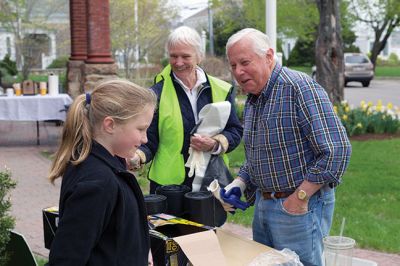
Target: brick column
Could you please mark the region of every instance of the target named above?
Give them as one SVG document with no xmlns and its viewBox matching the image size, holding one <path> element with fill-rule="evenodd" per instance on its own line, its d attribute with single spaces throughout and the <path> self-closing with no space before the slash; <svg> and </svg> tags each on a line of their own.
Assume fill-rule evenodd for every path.
<svg viewBox="0 0 400 266">
<path fill-rule="evenodd" d="M 114 63 L 111 54 L 110 28 L 109 19 L 109 0 L 87 0 L 87 16 L 88 38 L 88 43 L 87 56 L 86 63 L 95 64 Z"/>
<path fill-rule="evenodd" d="M 81 0 L 70 0 L 70 19 L 71 41 L 71 55 L 70 60 L 87 60 L 87 30 L 86 7 L 86 2 Z"/>
</svg>

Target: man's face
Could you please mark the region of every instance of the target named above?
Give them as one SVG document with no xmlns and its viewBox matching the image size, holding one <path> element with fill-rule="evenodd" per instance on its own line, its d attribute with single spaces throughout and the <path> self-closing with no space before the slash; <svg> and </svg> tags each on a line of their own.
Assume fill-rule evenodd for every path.
<svg viewBox="0 0 400 266">
<path fill-rule="evenodd" d="M 255 53 L 252 48 L 252 43 L 247 39 L 242 39 L 229 48 L 228 53 L 228 57 L 232 72 L 236 80 L 244 92 L 256 95 L 260 95 L 270 76 L 274 65 L 273 56 L 273 50 L 269 49 L 265 55 L 261 56 Z"/>
</svg>

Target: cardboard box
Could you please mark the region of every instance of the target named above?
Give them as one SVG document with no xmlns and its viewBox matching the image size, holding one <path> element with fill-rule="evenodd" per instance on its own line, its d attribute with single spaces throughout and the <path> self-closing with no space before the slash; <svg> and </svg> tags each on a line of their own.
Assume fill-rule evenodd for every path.
<svg viewBox="0 0 400 266">
<path fill-rule="evenodd" d="M 42 210 L 43 219 L 43 223 L 44 239 L 45 248 L 50 249 L 52 241 L 53 241 L 58 225 L 59 217 L 58 207 L 50 207 Z"/>
<path fill-rule="evenodd" d="M 152 228 L 150 232 L 151 249 L 153 258 L 153 262 L 155 266 L 176 266 L 187 265 L 188 261 L 187 257 L 173 237 L 176 237 L 206 231 L 213 230 L 213 228 L 208 226 L 190 221 L 167 214 L 157 214 L 153 215 L 149 215 L 149 223 Z"/>
<path fill-rule="evenodd" d="M 171 266 L 184 266 L 188 265 L 203 266 L 237 266 L 248 265 L 260 255 L 262 259 L 267 258 L 267 261 L 271 261 L 275 266 L 282 265 L 292 261 L 293 257 L 288 257 L 276 250 L 251 240 L 221 229 L 213 228 L 169 215 L 163 214 L 151 215 L 149 221 L 154 229 L 150 231 L 153 262 L 155 266 L 162 266 L 166 265 Z"/>
</svg>

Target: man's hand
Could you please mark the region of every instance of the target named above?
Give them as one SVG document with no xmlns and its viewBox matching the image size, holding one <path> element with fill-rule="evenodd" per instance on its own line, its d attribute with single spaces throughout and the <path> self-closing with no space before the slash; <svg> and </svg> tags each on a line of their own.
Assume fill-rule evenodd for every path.
<svg viewBox="0 0 400 266">
<path fill-rule="evenodd" d="M 218 142 L 212 138 L 206 136 L 202 136 L 198 134 L 194 134 L 191 138 L 190 141 L 190 148 L 191 146 L 194 150 L 201 151 L 205 152 L 212 151 L 215 146 L 218 145 Z"/>
<path fill-rule="evenodd" d="M 212 181 L 214 182 L 209 183 L 211 184 L 207 187 L 207 190 L 211 191 L 213 194 L 215 198 L 219 200 L 222 206 L 226 212 L 234 212 L 235 210 L 235 208 L 231 205 L 222 200 L 220 196 L 220 188 L 219 184 L 217 180 Z"/>
<path fill-rule="evenodd" d="M 244 181 L 239 177 L 234 180 L 228 185 L 220 190 L 220 198 L 226 203 L 232 205 L 235 209 L 238 208 L 244 211 L 245 210 L 250 206 L 247 202 L 241 201 L 241 196 L 244 195 L 244 191 L 246 187 L 246 185 Z"/>
<path fill-rule="evenodd" d="M 246 187 L 246 185 L 244 181 L 242 181 L 240 177 L 237 177 L 229 184 L 224 188 L 226 193 L 229 194 L 231 189 L 235 187 L 239 187 L 240 189 L 241 195 L 243 195 Z"/>
<path fill-rule="evenodd" d="M 297 199 L 296 192 L 292 194 L 283 202 L 283 206 L 285 210 L 289 213 L 294 214 L 303 214 L 307 212 L 308 210 L 308 200 L 303 200 Z"/>
</svg>

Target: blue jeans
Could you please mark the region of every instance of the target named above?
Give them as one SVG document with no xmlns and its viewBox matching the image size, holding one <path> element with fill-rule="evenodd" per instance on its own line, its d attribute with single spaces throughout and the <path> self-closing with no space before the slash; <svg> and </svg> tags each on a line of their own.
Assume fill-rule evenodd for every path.
<svg viewBox="0 0 400 266">
<path fill-rule="evenodd" d="M 257 242 L 261 243 L 279 250 L 286 248 L 290 249 L 298 254 L 302 263 L 306 266 L 313 265 L 319 266 L 323 265 L 322 259 L 323 245 L 322 238 L 328 235 L 332 223 L 335 200 L 335 191 L 327 186 L 324 186 L 309 199 L 308 210 L 305 214 L 292 214 L 287 212 L 283 207 L 283 203 L 286 198 L 264 200 L 261 195 L 260 191 L 257 191 L 255 205 L 255 210 L 253 222 L 253 239 Z"/>
</svg>

